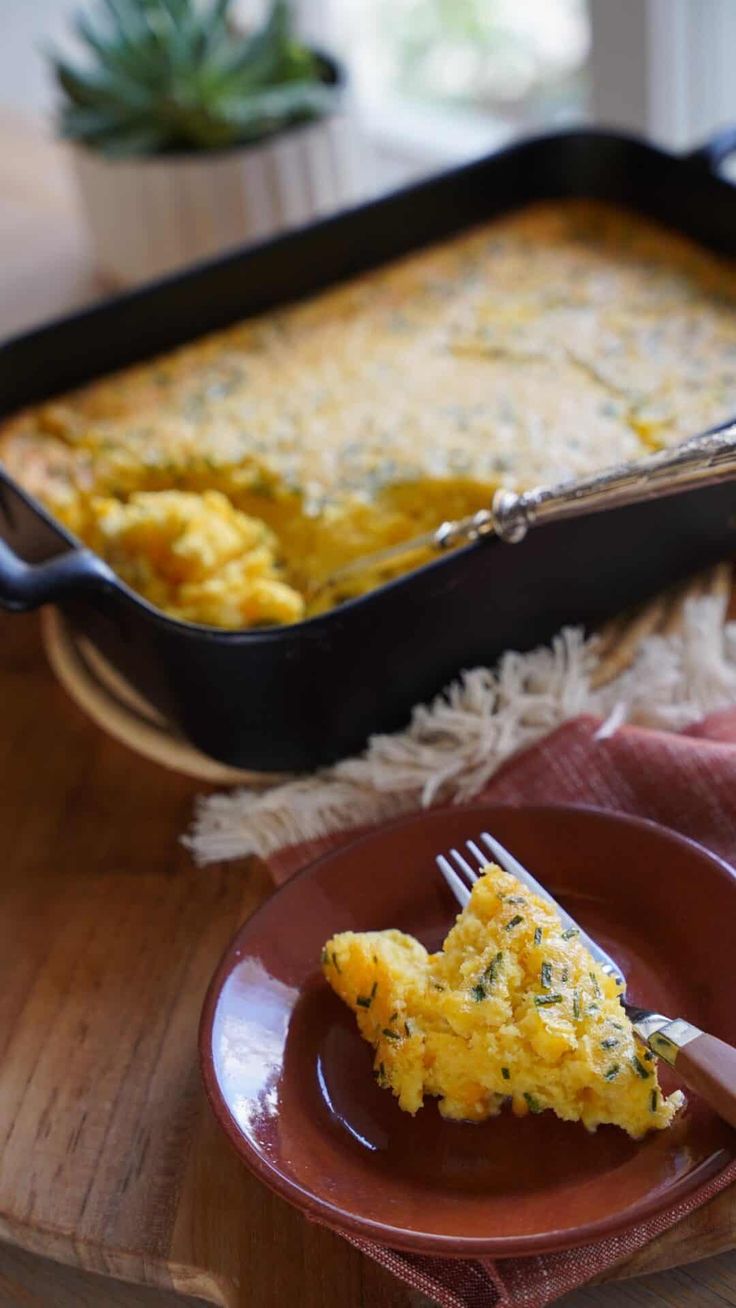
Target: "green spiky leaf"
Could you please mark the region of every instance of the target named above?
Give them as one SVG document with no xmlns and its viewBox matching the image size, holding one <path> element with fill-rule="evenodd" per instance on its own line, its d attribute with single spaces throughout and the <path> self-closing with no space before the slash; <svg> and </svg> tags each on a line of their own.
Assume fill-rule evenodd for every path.
<svg viewBox="0 0 736 1308">
<path fill-rule="evenodd" d="M 237 32 L 231 18 L 232 0 L 97 0 L 96 10 L 78 15 L 74 27 L 87 52 L 87 63 L 77 65 L 51 51 L 52 65 L 63 96 L 60 117 L 63 134 L 112 155 L 143 154 L 192 149 L 203 150 L 258 141 L 292 124 L 313 120 L 332 110 L 336 91 L 328 85 L 318 57 L 294 38 L 288 0 L 273 0 L 265 24 L 251 35 Z"/>
</svg>

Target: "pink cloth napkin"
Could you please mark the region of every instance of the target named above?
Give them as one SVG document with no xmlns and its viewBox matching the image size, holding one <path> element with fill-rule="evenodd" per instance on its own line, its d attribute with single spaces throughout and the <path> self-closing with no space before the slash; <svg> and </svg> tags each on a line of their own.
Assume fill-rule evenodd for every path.
<svg viewBox="0 0 736 1308">
<path fill-rule="evenodd" d="M 624 728 L 607 740 L 596 740 L 597 721 L 588 717 L 577 718 L 508 762 L 473 802 L 512 803 L 552 802 L 589 804 L 650 818 L 698 840 L 727 859 L 736 862 L 736 708 L 712 716 L 680 735 L 633 727 Z M 530 1258 L 450 1260 L 400 1252 L 351 1236 L 354 1244 L 409 1285 L 449 1308 L 540 1308 L 615 1266 L 736 1180 L 736 1162 L 719 1177 L 711 1180 L 675 1207 L 614 1236 L 572 1250 Z M 368 830 L 362 827 L 284 849 L 271 857 L 268 864 L 277 883 L 283 881 L 309 861 Z"/>
</svg>

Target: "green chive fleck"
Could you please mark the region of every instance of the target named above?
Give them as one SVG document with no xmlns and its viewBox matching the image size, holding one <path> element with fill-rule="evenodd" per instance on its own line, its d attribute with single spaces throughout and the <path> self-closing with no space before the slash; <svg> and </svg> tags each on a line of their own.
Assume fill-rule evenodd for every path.
<svg viewBox="0 0 736 1308">
<path fill-rule="evenodd" d="M 610 1037 L 601 1041 L 601 1048 L 608 1050 L 618 1047 L 620 1042 L 615 1038 Z"/>
<path fill-rule="evenodd" d="M 332 961 L 335 968 L 338 973 L 341 973 L 341 968 L 336 954 L 333 950 L 332 955 Z"/>
<path fill-rule="evenodd" d="M 370 1008 L 377 991 L 378 984 L 375 980 L 368 996 L 360 996 L 356 998 L 356 1004 L 366 1009 Z"/>
<path fill-rule="evenodd" d="M 551 988 L 552 978 L 552 965 L 548 962 L 543 962 L 540 971 L 540 983 L 543 989 L 548 990 Z"/>
<path fill-rule="evenodd" d="M 388 1028 L 382 1028 L 382 1034 L 383 1036 L 390 1039 L 394 1041 L 399 1041 L 401 1038 L 400 1034 Z"/>
<path fill-rule="evenodd" d="M 509 896 L 506 898 L 506 902 L 512 904 L 526 904 L 526 898 L 522 896 Z"/>
<path fill-rule="evenodd" d="M 603 1079 L 607 1081 L 612 1081 L 618 1076 L 620 1069 L 619 1064 L 613 1064 L 603 1075 Z"/>
<path fill-rule="evenodd" d="M 483 976 L 491 984 L 495 981 L 503 958 L 503 953 L 499 951 L 485 969 Z"/>
<path fill-rule="evenodd" d="M 631 1060 L 632 1066 L 637 1075 L 643 1079 L 647 1079 L 651 1073 L 642 1063 L 637 1056 L 633 1056 Z"/>
<path fill-rule="evenodd" d="M 651 1092 L 650 1099 L 650 1112 L 657 1112 L 658 1102 L 658 1092 L 656 1088 Z"/>
<path fill-rule="evenodd" d="M 563 995 L 559 994 L 545 995 L 535 995 L 534 998 L 535 1005 L 539 1007 L 544 1006 L 548 1006 L 557 1004 L 563 1002 Z"/>
<path fill-rule="evenodd" d="M 392 1023 L 395 1021 L 398 1016 L 398 1010 L 394 1010 L 389 1019 L 389 1022 Z"/>
<path fill-rule="evenodd" d="M 503 1079 L 508 1080 L 510 1079 L 510 1071 L 508 1067 L 501 1067 L 501 1071 Z"/>
<path fill-rule="evenodd" d="M 521 915 L 516 914 L 505 926 L 505 930 L 509 930 L 522 923 L 524 919 Z"/>
<path fill-rule="evenodd" d="M 404 1021 L 404 1029 L 407 1037 L 410 1037 L 412 1033 L 408 1021 Z"/>
<path fill-rule="evenodd" d="M 536 927 L 534 934 L 534 945 L 540 945 L 542 938 L 542 927 Z"/>
<path fill-rule="evenodd" d="M 575 936 L 579 935 L 579 929 L 575 927 L 570 927 L 563 931 L 561 937 L 563 940 L 567 940 Z"/>
<path fill-rule="evenodd" d="M 524 1091 L 524 1097 L 531 1113 L 536 1114 L 540 1113 L 544 1110 L 541 1105 L 534 1095 Z"/>
<path fill-rule="evenodd" d="M 580 1009 L 579 992 L 576 990 L 573 995 L 573 1016 L 577 1019 L 581 1017 Z"/>
<path fill-rule="evenodd" d="M 651 1062 L 654 1058 L 654 1054 L 650 1050 L 646 1050 L 643 1055 L 644 1061 Z"/>
<path fill-rule="evenodd" d="M 597 979 L 594 973 L 590 972 L 589 976 L 593 986 L 594 992 L 597 997 L 601 997 L 602 993 Z"/>
<path fill-rule="evenodd" d="M 475 1001 L 482 1001 L 486 996 L 485 987 L 480 983 L 479 983 L 472 987 L 471 993 Z"/>
<path fill-rule="evenodd" d="M 563 984 L 567 983 L 569 979 L 569 969 L 566 965 L 562 970 L 561 975 L 561 980 Z"/>
</svg>

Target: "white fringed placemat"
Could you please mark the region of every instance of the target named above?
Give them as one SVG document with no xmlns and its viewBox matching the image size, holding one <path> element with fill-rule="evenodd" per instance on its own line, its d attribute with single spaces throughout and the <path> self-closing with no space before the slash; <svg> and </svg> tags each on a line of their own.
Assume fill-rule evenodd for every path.
<svg viewBox="0 0 736 1308">
<path fill-rule="evenodd" d="M 731 564 L 721 564 L 705 575 L 608 624 L 601 632 L 586 638 L 581 628 L 565 628 L 548 645 L 523 654 L 507 652 L 494 669 L 476 668 L 464 673 L 430 704 L 416 707 L 405 731 L 371 738 L 364 754 L 265 791 L 242 787 L 200 798 L 191 830 L 183 839 L 200 865 L 254 853 L 265 856 L 286 845 L 323 836 L 340 829 L 385 820 L 434 804 L 469 801 L 510 756 L 578 714 L 589 713 L 601 718 L 600 736 L 610 735 L 626 721 L 676 731 L 716 710 L 736 702 L 736 622 L 727 621 L 732 579 Z"/>
</svg>

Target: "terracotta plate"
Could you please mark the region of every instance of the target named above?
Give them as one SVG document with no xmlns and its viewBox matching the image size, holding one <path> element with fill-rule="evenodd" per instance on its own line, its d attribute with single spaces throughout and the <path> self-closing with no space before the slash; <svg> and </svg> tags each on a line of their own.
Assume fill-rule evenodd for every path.
<svg viewBox="0 0 736 1308">
<path fill-rule="evenodd" d="M 736 1135 L 694 1097 L 674 1127 L 636 1142 L 611 1126 L 589 1135 L 581 1125 L 560 1122 L 550 1112 L 517 1120 L 508 1113 L 479 1126 L 444 1122 L 431 1101 L 412 1120 L 372 1078 L 372 1050 L 358 1035 L 352 1016 L 323 981 L 318 964 L 321 945 L 334 931 L 399 927 L 436 948 L 457 910 L 434 868 L 434 854 L 488 828 L 517 854 L 626 968 L 632 1000 L 687 1018 L 728 1041 L 736 1041 L 736 1010 L 732 1002 L 736 877 L 727 865 L 698 845 L 652 824 L 591 809 L 470 807 L 436 811 L 400 821 L 317 861 L 270 898 L 242 927 L 217 970 L 205 1003 L 201 1029 L 201 1056 L 206 1088 L 215 1113 L 242 1159 L 264 1182 L 314 1219 L 409 1251 L 502 1256 L 560 1249 L 612 1232 L 674 1203 L 724 1168 L 736 1154 Z"/>
</svg>

